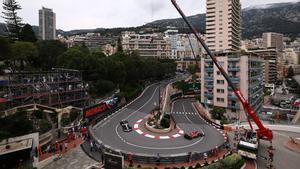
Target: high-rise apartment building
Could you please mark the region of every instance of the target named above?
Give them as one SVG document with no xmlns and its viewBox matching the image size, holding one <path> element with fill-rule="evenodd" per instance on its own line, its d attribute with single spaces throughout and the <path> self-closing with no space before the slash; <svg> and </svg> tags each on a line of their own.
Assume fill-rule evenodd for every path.
<svg viewBox="0 0 300 169">
<path fill-rule="evenodd" d="M 265 85 L 274 84 L 275 84 L 277 80 L 277 76 L 278 72 L 277 69 L 277 65 L 279 53 L 277 49 L 275 48 L 266 48 L 268 49 L 262 48 L 259 48 L 255 49 L 249 49 L 248 51 L 256 54 L 261 57 L 264 61 L 263 66 L 264 81 Z"/>
<path fill-rule="evenodd" d="M 206 42 L 209 48 L 213 51 L 227 51 L 225 50 L 234 51 L 239 50 L 241 45 L 241 7 L 240 0 L 207 0 L 206 3 Z"/>
<path fill-rule="evenodd" d="M 263 33 L 263 47 L 267 48 L 272 47 L 274 47 L 281 51 L 283 50 L 283 34 L 271 32 L 265 32 L 267 33 Z"/>
<path fill-rule="evenodd" d="M 39 10 L 39 33 L 40 39 L 45 40 L 51 40 L 56 39 L 56 14 L 50 9 L 42 7 L 43 8 Z"/>
<path fill-rule="evenodd" d="M 217 59 L 220 64 L 228 74 L 231 80 L 236 87 L 240 89 L 245 98 L 249 101 L 249 103 L 257 113 L 261 111 L 263 102 L 263 72 L 262 68 L 263 60 L 256 55 L 249 53 L 243 54 L 228 52 L 223 53 L 217 53 Z M 211 107 L 212 106 L 222 107 L 226 109 L 226 117 L 229 119 L 234 119 L 239 118 L 242 120 L 246 119 L 245 113 L 242 105 L 225 79 L 214 64 L 211 59 L 206 56 L 204 59 L 201 59 L 201 102 Z"/>
</svg>

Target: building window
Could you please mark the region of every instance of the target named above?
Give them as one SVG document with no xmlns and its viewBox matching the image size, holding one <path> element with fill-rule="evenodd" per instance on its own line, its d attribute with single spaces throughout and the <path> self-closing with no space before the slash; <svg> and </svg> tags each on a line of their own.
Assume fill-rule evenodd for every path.
<svg viewBox="0 0 300 169">
<path fill-rule="evenodd" d="M 223 89 L 217 89 L 217 93 L 224 93 L 226 91 Z"/>
<path fill-rule="evenodd" d="M 217 84 L 224 84 L 224 80 L 217 80 Z"/>
<path fill-rule="evenodd" d="M 224 103 L 225 101 L 225 99 L 223 98 L 217 98 L 217 102 L 219 102 Z"/>
<path fill-rule="evenodd" d="M 221 75 L 220 71 L 217 71 L 217 75 Z"/>
</svg>

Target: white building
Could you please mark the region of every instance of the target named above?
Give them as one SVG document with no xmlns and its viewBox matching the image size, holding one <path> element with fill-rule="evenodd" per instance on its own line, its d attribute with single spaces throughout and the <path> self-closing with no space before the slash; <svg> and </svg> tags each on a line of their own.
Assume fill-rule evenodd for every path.
<svg viewBox="0 0 300 169">
<path fill-rule="evenodd" d="M 127 31 L 122 33 L 122 42 L 123 50 L 129 52 L 138 52 L 141 57 L 151 57 L 163 59 L 167 58 L 171 59 L 171 47 L 169 39 L 164 36 L 165 35 L 160 33 L 146 34 L 138 34 L 134 32 L 127 32 Z"/>
<path fill-rule="evenodd" d="M 206 3 L 206 42 L 209 48 L 213 51 L 224 51 L 228 50 L 233 51 L 239 50 L 241 46 L 241 7 L 240 0 L 207 0 Z"/>
<path fill-rule="evenodd" d="M 250 53 L 246 54 L 232 53 L 225 52 L 225 53 L 217 53 L 217 59 L 229 76 L 234 85 L 239 88 L 241 92 L 248 101 L 253 108 L 256 113 L 260 112 L 262 107 L 263 101 L 263 72 L 262 68 L 263 60 L 255 55 Z M 244 110 L 242 105 L 225 79 L 214 64 L 211 59 L 206 56 L 204 59 L 201 59 L 201 102 L 211 107 L 213 106 L 222 107 L 226 109 L 226 116 L 230 119 L 234 119 L 239 118 L 242 120 L 246 119 Z"/>
</svg>

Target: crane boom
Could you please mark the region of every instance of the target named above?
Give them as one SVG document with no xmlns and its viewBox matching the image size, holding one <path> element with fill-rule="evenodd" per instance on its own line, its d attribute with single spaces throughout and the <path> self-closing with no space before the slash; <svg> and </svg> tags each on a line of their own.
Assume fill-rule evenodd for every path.
<svg viewBox="0 0 300 169">
<path fill-rule="evenodd" d="M 216 58 L 205 43 L 204 41 L 199 35 L 197 31 L 193 25 L 189 22 L 186 16 L 177 3 L 176 0 L 171 0 L 172 3 L 177 10 L 180 14 L 185 22 L 191 30 L 197 39 L 201 44 L 215 65 L 221 73 L 226 80 L 227 82 L 234 92 L 236 96 L 242 104 L 244 109 L 253 120 L 259 128 L 256 130 L 258 137 L 263 139 L 270 140 L 270 142 L 273 138 L 273 134 L 272 130 L 269 129 L 264 127 L 264 126 L 257 116 L 248 102 L 244 97 L 239 89 L 235 87 L 230 78 L 223 68 L 218 62 Z M 250 120 L 248 120 L 251 129 L 253 129 Z"/>
</svg>

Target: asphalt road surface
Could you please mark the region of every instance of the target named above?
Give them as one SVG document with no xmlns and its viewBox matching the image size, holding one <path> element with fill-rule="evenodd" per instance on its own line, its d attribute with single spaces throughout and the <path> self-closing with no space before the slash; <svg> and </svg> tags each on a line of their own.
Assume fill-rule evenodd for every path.
<svg viewBox="0 0 300 169">
<path fill-rule="evenodd" d="M 175 120 L 180 128 L 186 132 L 194 130 L 199 130 L 204 132 L 205 136 L 191 140 L 187 140 L 182 136 L 170 139 L 157 139 L 149 138 L 137 133 L 136 131 L 128 132 L 123 132 L 121 127 L 119 124 L 121 120 L 126 119 L 132 127 L 139 119 L 143 119 L 150 112 L 155 108 L 155 103 L 158 104 L 159 100 L 159 92 L 160 84 L 155 84 L 146 89 L 140 98 L 126 107 L 126 108 L 104 121 L 101 121 L 94 130 L 94 131 L 100 142 L 107 147 L 124 152 L 129 152 L 134 154 L 147 155 L 155 155 L 158 153 L 163 156 L 173 155 L 191 152 L 205 152 L 220 145 L 224 142 L 223 136 L 215 129 L 204 122 L 196 112 L 189 100 L 176 101 L 172 109 Z"/>
</svg>

